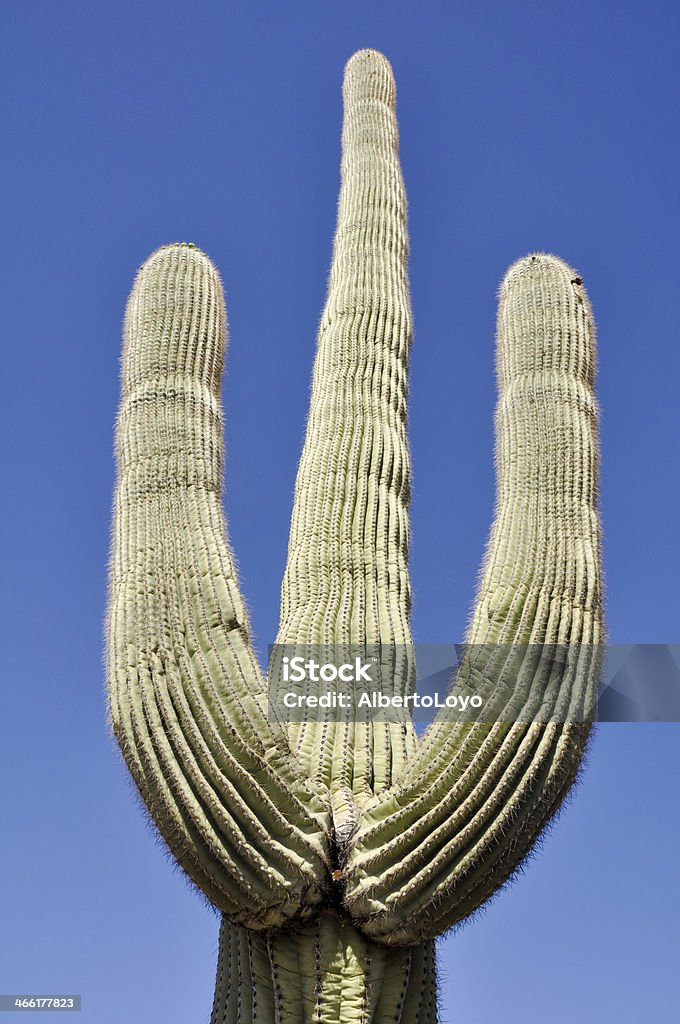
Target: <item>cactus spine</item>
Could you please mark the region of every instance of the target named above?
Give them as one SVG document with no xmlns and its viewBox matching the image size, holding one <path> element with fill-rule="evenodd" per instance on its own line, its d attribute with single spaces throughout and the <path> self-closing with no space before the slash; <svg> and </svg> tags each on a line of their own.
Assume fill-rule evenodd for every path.
<svg viewBox="0 0 680 1024">
<path fill-rule="evenodd" d="M 219 277 L 207 258 L 192 246 L 173 245 L 154 252 L 137 276 L 126 314 L 108 636 L 111 720 L 125 759 L 159 832 L 183 869 L 223 916 L 212 1024 L 394 1021 L 412 1024 L 436 1021 L 434 937 L 481 905 L 520 863 L 564 797 L 578 769 L 589 729 L 579 722 L 464 724 L 437 721 L 419 743 L 411 723 L 340 721 L 325 730 L 312 721 L 284 725 L 268 719 L 266 684 L 250 644 L 249 626 L 224 528 L 220 499 L 223 453 L 220 384 L 226 341 L 226 317 Z M 379 643 L 409 646 L 408 510 L 409 462 L 405 425 L 411 319 L 407 278 L 406 204 L 399 162 L 393 76 L 385 57 L 364 49 L 346 66 L 341 195 L 328 296 L 319 331 L 307 434 L 297 479 L 278 642 L 301 644 Z M 600 644 L 602 637 L 593 325 L 586 294 L 574 272 L 554 256 L 534 255 L 513 264 L 502 283 L 498 322 L 497 509 L 468 640 L 472 644 Z"/>
</svg>

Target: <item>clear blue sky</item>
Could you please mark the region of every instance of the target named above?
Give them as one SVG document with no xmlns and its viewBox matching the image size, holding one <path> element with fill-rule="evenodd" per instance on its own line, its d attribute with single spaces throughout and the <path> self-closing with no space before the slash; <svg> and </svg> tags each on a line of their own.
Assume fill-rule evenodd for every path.
<svg viewBox="0 0 680 1024">
<path fill-rule="evenodd" d="M 531 250 L 553 251 L 579 268 L 598 321 L 603 461 L 602 491 L 610 639 L 619 642 L 680 642 L 678 243 L 678 63 L 680 7 L 676 2 L 411 2 L 277 3 L 33 0 L 3 5 L 1 46 L 3 243 L 3 628 L 0 766 L 0 991 L 79 992 L 84 1000 L 78 1024 L 200 1024 L 209 1018 L 218 923 L 155 846 L 106 730 L 101 655 L 122 315 L 136 268 L 157 245 L 175 240 L 193 241 L 215 259 L 226 286 L 232 334 L 225 389 L 228 452 L 226 508 L 260 651 L 274 638 L 295 470 L 303 435 L 316 326 L 322 308 L 337 201 L 342 68 L 355 48 L 381 48 L 395 68 L 412 248 L 411 277 L 416 332 L 412 358 L 410 421 L 414 475 L 412 571 L 415 633 L 420 642 L 461 640 L 492 511 L 494 295 L 507 264 Z M 526 874 L 479 919 L 441 944 L 443 1019 L 459 1024 L 676 1021 L 680 992 L 677 962 L 680 725 L 601 726 L 582 785 Z"/>
</svg>

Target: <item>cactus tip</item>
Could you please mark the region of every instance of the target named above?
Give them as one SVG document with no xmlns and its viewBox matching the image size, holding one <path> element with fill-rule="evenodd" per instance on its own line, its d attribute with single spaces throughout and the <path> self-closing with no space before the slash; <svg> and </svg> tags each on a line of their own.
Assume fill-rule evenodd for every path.
<svg viewBox="0 0 680 1024">
<path fill-rule="evenodd" d="M 198 262 L 205 262 L 212 268 L 211 260 L 202 250 L 193 243 L 183 242 L 175 242 L 158 246 L 139 267 L 140 274 L 151 269 L 160 262 L 167 262 L 175 257 L 180 258 L 190 258 Z"/>
<path fill-rule="evenodd" d="M 510 286 L 524 280 L 543 278 L 555 278 L 563 275 L 569 278 L 571 284 L 582 284 L 582 280 L 574 269 L 562 259 L 552 254 L 540 252 L 534 252 L 513 262 L 507 270 L 503 278 L 500 291 L 502 292 Z"/>
<path fill-rule="evenodd" d="M 344 91 L 356 98 L 369 99 L 382 99 L 389 103 L 393 104 L 396 96 L 396 90 L 394 76 L 390 63 L 382 53 L 376 50 L 365 48 L 357 51 L 352 55 L 345 66 L 344 83 Z"/>
</svg>

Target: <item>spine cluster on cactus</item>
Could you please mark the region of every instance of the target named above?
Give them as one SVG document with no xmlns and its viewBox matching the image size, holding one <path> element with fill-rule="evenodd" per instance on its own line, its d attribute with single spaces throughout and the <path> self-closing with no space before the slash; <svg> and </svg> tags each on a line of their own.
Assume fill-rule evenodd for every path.
<svg viewBox="0 0 680 1024">
<path fill-rule="evenodd" d="M 434 938 L 477 908 L 506 881 L 533 845 L 575 779 L 589 730 L 579 721 L 497 721 L 486 725 L 438 719 L 419 742 L 411 720 L 278 723 L 268 712 L 268 687 L 254 652 L 221 510 L 223 446 L 220 388 L 228 327 L 219 276 L 207 257 L 190 245 L 171 245 L 155 252 L 138 273 L 126 314 L 110 590 L 108 661 L 111 722 L 131 774 L 162 837 L 183 870 L 223 915 L 212 1023 L 339 1021 L 346 1024 L 383 1020 L 421 1024 L 436 1020 Z M 408 562 L 409 455 L 405 427 L 411 319 L 407 273 L 406 202 L 399 160 L 394 78 L 383 55 L 363 49 L 346 66 L 341 192 L 327 303 L 321 319 L 306 437 L 296 483 L 288 557 L 282 588 L 278 644 L 411 644 Z M 467 641 L 485 653 L 484 671 L 496 672 L 495 653 L 506 645 L 599 645 L 602 635 L 593 318 L 581 280 L 561 259 L 536 253 L 513 264 L 501 285 L 498 327 L 497 508 Z M 555 693 L 572 693 L 575 677 L 564 670 Z"/>
</svg>

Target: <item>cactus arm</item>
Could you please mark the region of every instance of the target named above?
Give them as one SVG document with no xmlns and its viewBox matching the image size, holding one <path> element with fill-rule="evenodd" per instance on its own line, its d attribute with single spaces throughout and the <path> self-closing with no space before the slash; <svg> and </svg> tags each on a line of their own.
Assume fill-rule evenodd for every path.
<svg viewBox="0 0 680 1024">
<path fill-rule="evenodd" d="M 412 328 L 407 276 L 406 199 L 399 160 L 394 78 L 388 61 L 376 51 L 361 50 L 352 57 L 345 70 L 341 182 L 337 224 L 326 305 L 320 323 L 306 436 L 296 483 L 287 563 L 283 580 L 278 644 L 409 644 L 410 587 L 407 564 L 410 463 L 405 429 L 408 359 Z M 336 808 L 345 791 L 368 794 L 389 784 L 415 748 L 415 733 L 408 714 L 400 724 L 357 722 L 355 710 L 325 730 L 315 720 L 289 725 L 290 742 L 309 775 L 332 788 Z"/>
<path fill-rule="evenodd" d="M 570 645 L 586 657 L 603 641 L 597 482 L 598 456 L 594 395 L 594 327 L 586 294 L 573 270 L 554 257 L 535 255 L 512 265 L 502 284 L 498 320 L 497 509 L 476 605 L 467 639 L 473 651 L 488 651 L 487 671 L 505 648 L 495 644 Z M 366 934 L 380 941 L 400 944 L 431 938 L 470 913 L 503 884 L 526 855 L 561 802 L 576 776 L 589 731 L 586 722 L 503 722 L 501 714 L 496 724 L 454 725 L 442 718 L 435 721 L 396 786 L 366 804 L 348 865 L 346 904 Z M 572 668 L 558 666 L 555 691 L 561 701 L 579 702 L 582 679 Z"/>
<path fill-rule="evenodd" d="M 123 363 L 123 392 L 117 432 L 118 478 L 115 498 L 108 629 L 110 712 L 113 728 L 138 788 L 162 836 L 180 865 L 219 909 L 254 928 L 273 927 L 310 910 L 321 901 L 329 862 L 327 797 L 297 771 L 281 728 L 268 722 L 263 680 L 248 638 L 248 623 L 224 529 L 220 500 L 222 461 L 222 422 L 219 389 L 227 333 L 220 281 L 208 259 L 190 246 L 172 246 L 157 251 L 139 272 L 127 309 Z"/>
</svg>

